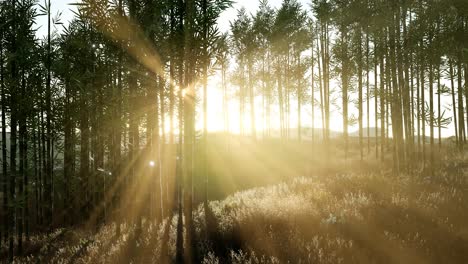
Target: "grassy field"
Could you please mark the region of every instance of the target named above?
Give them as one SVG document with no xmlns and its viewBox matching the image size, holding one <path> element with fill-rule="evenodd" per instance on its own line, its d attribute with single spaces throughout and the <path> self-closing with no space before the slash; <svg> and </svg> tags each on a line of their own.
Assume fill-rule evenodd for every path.
<svg viewBox="0 0 468 264">
<path fill-rule="evenodd" d="M 352 173 L 335 173 L 325 176 L 296 177 L 277 184 L 237 192 L 222 200 L 210 202 L 207 220 L 210 228 L 206 229 L 205 212 L 201 204 L 195 211 L 196 254 L 198 262 L 213 263 L 468 263 L 468 172 L 465 159 L 453 157 L 442 162 L 442 166 L 431 177 L 422 172 L 396 176 L 387 170 Z M 26 257 L 16 258 L 15 263 L 158 263 L 164 227 L 168 224 L 167 218 L 162 226 L 145 220 L 142 231 L 131 225 L 124 225 L 121 236 L 115 237 L 115 224 L 103 225 L 96 234 L 75 229 L 60 229 L 48 235 L 33 237 L 26 247 Z M 170 219 L 171 227 L 168 247 L 171 258 L 175 260 L 175 245 L 177 216 Z"/>
</svg>

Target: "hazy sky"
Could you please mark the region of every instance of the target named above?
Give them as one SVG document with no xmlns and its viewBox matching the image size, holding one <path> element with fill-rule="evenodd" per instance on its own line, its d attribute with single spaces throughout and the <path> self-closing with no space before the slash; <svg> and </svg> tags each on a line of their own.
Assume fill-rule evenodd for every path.
<svg viewBox="0 0 468 264">
<path fill-rule="evenodd" d="M 254 13 L 258 9 L 259 1 L 257 0 L 237 0 L 232 8 L 223 13 L 218 21 L 221 31 L 227 31 L 229 28 L 230 21 L 234 20 L 237 14 L 237 10 L 245 6 L 248 12 Z M 214 87 L 218 86 L 214 81 L 209 94 L 209 102 L 214 102 L 209 105 L 210 113 L 217 113 L 210 116 L 210 120 L 216 120 L 216 122 L 209 122 L 214 126 L 210 129 L 219 129 L 222 125 L 223 117 L 221 111 L 215 111 L 221 109 L 220 100 L 217 100 L 221 95 L 220 91 Z M 57 14 L 57 12 L 62 12 L 62 21 L 66 25 L 73 17 L 73 12 L 69 9 L 74 9 L 77 7 L 69 5 L 81 0 L 51 0 L 52 8 L 52 14 Z M 338 131 L 342 130 L 341 114 L 334 109 L 333 113 L 331 115 L 331 128 Z M 45 36 L 47 28 L 46 27 L 47 19 L 44 15 L 43 17 L 38 17 L 36 26 L 40 28 L 38 32 L 38 36 Z M 451 124 L 448 129 L 443 129 L 442 132 L 443 136 L 449 136 L 454 134 L 454 132 Z M 282 0 L 270 0 L 270 5 L 275 8 L 280 7 Z M 305 9 L 310 10 L 309 6 L 310 0 L 299 0 Z M 316 116 L 316 126 L 321 126 L 319 119 L 321 116 Z M 231 109 L 237 109 L 236 103 L 231 101 L 232 106 L 228 107 Z M 443 98 L 444 105 L 448 105 L 448 98 Z M 350 114 L 356 114 L 354 109 L 351 105 Z M 310 125 L 309 117 L 304 122 L 305 125 Z M 310 110 L 304 109 L 305 113 L 305 116 L 309 115 Z M 371 118 L 370 126 L 375 126 L 373 118 Z M 291 120 L 293 125 L 296 123 L 294 115 Z M 371 117 L 374 114 L 373 107 L 371 107 Z M 373 106 L 374 103 L 372 98 L 369 105 Z M 235 116 L 232 116 L 230 120 L 237 120 Z M 451 112 L 449 110 L 446 115 L 451 116 Z M 261 118 L 261 113 L 257 113 L 259 118 Z M 352 130 L 356 130 L 356 126 L 350 129 Z M 233 114 L 234 115 L 238 114 L 235 110 Z M 233 124 L 238 124 L 238 122 L 234 121 Z M 44 0 L 39 0 L 42 4 Z"/>
<path fill-rule="evenodd" d="M 235 18 L 237 14 L 237 9 L 244 7 L 250 12 L 255 12 L 259 5 L 259 1 L 255 0 L 236 0 L 234 6 L 229 10 L 225 11 L 222 15 L 219 20 L 219 27 L 223 30 L 221 31 L 226 31 L 229 27 L 229 22 Z M 69 10 L 77 7 L 69 5 L 72 3 L 78 2 L 80 0 L 51 0 L 52 10 L 52 14 L 55 16 L 58 12 L 62 12 L 62 22 L 66 23 L 73 18 L 73 13 Z M 46 34 L 46 29 L 47 17 L 39 17 L 37 20 L 37 26 L 41 27 L 38 33 L 39 36 L 42 36 Z M 271 6 L 276 7 L 280 7 L 282 0 L 270 0 Z M 308 3 L 310 3 L 310 0 L 299 0 L 303 5 L 303 6 L 308 8 Z M 42 5 L 44 0 L 39 0 Z"/>
<path fill-rule="evenodd" d="M 51 8 L 53 17 L 57 16 L 57 12 L 62 12 L 61 19 L 64 24 L 65 24 L 70 20 L 72 19 L 73 15 L 72 10 L 71 12 L 70 8 L 75 8 L 74 6 L 70 6 L 69 4 L 77 2 L 77 0 L 51 0 Z M 48 33 L 47 32 L 47 17 L 45 16 L 39 16 L 36 21 L 37 27 L 40 27 L 38 31 L 38 36 L 43 36 Z M 40 4 L 44 5 L 44 0 L 39 0 Z"/>
<path fill-rule="evenodd" d="M 253 12 L 253 13 L 258 9 L 259 1 L 257 0 L 235 0 L 235 3 L 233 7 L 229 10 L 224 12 L 222 16 L 219 21 L 219 24 L 220 28 L 224 30 L 229 28 L 229 22 L 235 18 L 237 14 L 237 10 L 243 7 L 245 7 L 248 11 L 249 12 Z M 282 0 L 270 0 L 270 5 L 273 7 L 280 7 Z M 312 1 L 308 0 L 300 0 L 298 1 L 302 3 L 303 7 L 309 8 L 309 3 Z"/>
</svg>

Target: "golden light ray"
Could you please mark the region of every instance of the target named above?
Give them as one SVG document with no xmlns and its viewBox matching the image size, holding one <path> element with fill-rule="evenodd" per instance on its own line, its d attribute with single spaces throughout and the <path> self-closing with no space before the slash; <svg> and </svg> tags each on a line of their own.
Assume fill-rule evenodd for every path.
<svg viewBox="0 0 468 264">
<path fill-rule="evenodd" d="M 241 186 L 238 186 L 241 180 L 243 184 L 276 183 L 288 178 L 292 175 L 296 176 L 300 176 L 301 171 L 294 168 L 287 161 L 282 159 L 281 153 L 270 152 L 260 143 L 252 139 L 238 136 L 230 136 L 225 140 L 229 143 L 227 147 L 224 143 L 219 144 L 218 142 L 209 143 L 207 151 L 209 168 L 218 178 L 217 180 L 222 180 L 222 185 L 218 187 L 226 193 L 235 190 L 239 190 Z M 239 175 L 245 175 L 245 178 L 240 179 L 233 176 L 239 171 Z M 242 164 L 242 168 L 232 167 L 235 164 Z M 221 150 L 224 148 L 229 148 L 229 150 Z"/>
<path fill-rule="evenodd" d="M 123 47 L 129 55 L 153 74 L 163 77 L 168 83 L 174 87 L 179 87 L 175 80 L 171 80 L 165 73 L 164 66 L 161 62 L 159 54 L 138 25 L 126 17 L 114 15 L 110 18 L 115 26 L 112 29 L 102 26 L 98 29 L 110 39 Z M 137 166 L 137 171 L 133 174 L 137 175 L 142 172 L 137 163 L 143 155 L 143 151 L 139 151 L 131 160 L 127 162 L 125 167 L 121 170 L 116 181 L 105 195 L 104 200 L 92 213 L 88 223 L 89 224 L 93 223 L 102 212 L 104 210 L 104 206 L 110 202 L 124 183 L 131 170 Z M 127 201 L 146 195 L 148 186 L 147 181 L 139 181 L 145 184 L 134 185 L 123 193 L 121 201 Z M 194 86 L 192 83 L 180 91 L 180 95 L 184 98 L 186 103 L 193 102 L 195 97 Z M 137 116 L 141 116 L 154 106 L 146 106 L 139 109 Z M 167 194 L 170 196 L 176 191 L 174 190 Z M 169 171 L 175 171 L 175 168 L 169 168 Z M 130 69 L 139 73 L 138 69 Z M 151 76 L 145 76 L 143 77 L 153 79 Z M 134 208 L 138 211 L 142 208 Z M 159 133 L 159 129 L 156 129 L 157 133 Z M 167 181 L 173 181 L 171 178 Z"/>
</svg>

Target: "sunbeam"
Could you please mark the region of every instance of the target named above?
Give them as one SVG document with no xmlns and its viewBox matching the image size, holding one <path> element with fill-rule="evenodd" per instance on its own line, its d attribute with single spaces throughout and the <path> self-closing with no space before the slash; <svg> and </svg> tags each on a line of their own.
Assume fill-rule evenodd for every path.
<svg viewBox="0 0 468 264">
<path fill-rule="evenodd" d="M 238 0 L 0 0 L 0 164 L 0 263 L 204 263 L 465 263 L 468 250 L 468 188 L 466 142 L 468 104 L 468 8 L 463 0 L 416 0 L 394 1 L 372 0 Z"/>
</svg>

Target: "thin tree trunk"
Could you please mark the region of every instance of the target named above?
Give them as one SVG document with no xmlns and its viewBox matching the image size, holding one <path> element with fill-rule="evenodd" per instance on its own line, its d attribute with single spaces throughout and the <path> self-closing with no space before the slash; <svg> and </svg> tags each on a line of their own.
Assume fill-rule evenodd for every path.
<svg viewBox="0 0 468 264">
<path fill-rule="evenodd" d="M 10 127 L 10 178 L 9 187 L 10 187 L 8 199 L 12 205 L 9 206 L 9 225 L 10 229 L 8 233 L 9 235 L 9 254 L 10 262 L 12 262 L 14 253 L 13 249 L 14 245 L 14 232 L 16 213 L 16 201 L 15 197 L 16 183 L 16 171 L 17 141 L 17 125 L 16 112 L 14 109 L 11 114 Z M 16 97 L 13 92 L 12 97 L 13 100 L 11 105 L 16 105 L 14 97 Z"/>
<path fill-rule="evenodd" d="M 378 105 L 378 96 L 380 92 L 379 93 L 378 86 L 378 59 L 377 55 L 378 51 L 377 46 L 377 40 L 375 40 L 374 45 L 374 105 L 375 103 L 374 108 L 375 115 L 374 113 L 375 123 L 375 153 L 377 161 L 379 158 L 379 129 L 378 120 L 379 116 Z"/>
<path fill-rule="evenodd" d="M 240 135 L 244 135 L 244 104 L 245 106 L 244 99 L 245 84 L 244 69 L 245 68 L 244 65 L 242 57 L 240 60 L 239 66 L 241 70 L 241 83 L 239 87 L 239 127 Z"/>
<path fill-rule="evenodd" d="M 380 34 L 382 34 L 380 45 L 381 45 L 379 50 L 380 52 L 380 64 L 379 62 L 380 68 L 380 96 L 381 128 L 381 146 L 380 150 L 381 154 L 381 161 L 383 162 L 385 158 L 384 156 L 385 140 L 386 131 L 385 128 L 386 113 L 385 106 L 386 102 L 385 83 L 384 57 L 384 44 L 383 35 L 381 31 Z"/>
<path fill-rule="evenodd" d="M 26 171 L 25 165 L 26 159 L 25 151 L 26 129 L 26 122 L 25 109 L 27 106 L 25 105 L 23 100 L 26 98 L 26 83 L 25 76 L 24 67 L 22 67 L 21 72 L 21 88 L 20 93 L 22 101 L 18 102 L 20 108 L 18 112 L 19 138 L 19 166 L 18 189 L 18 197 L 19 205 L 17 209 L 16 215 L 17 219 L 17 233 L 18 255 L 23 255 L 23 242 L 24 224 L 25 206 L 27 206 L 25 200 L 24 183 L 25 185 Z"/>
<path fill-rule="evenodd" d="M 184 149 L 183 162 L 184 187 L 183 189 L 184 203 L 185 235 L 185 245 L 186 245 L 184 257 L 185 263 L 193 263 L 194 252 L 193 248 L 194 244 L 193 215 L 192 216 L 193 199 L 192 195 L 193 185 L 194 138 L 195 124 L 195 102 L 196 94 L 192 82 L 195 76 L 195 64 L 194 60 L 191 56 L 195 27 L 194 23 L 195 19 L 195 2 L 192 0 L 186 0 L 186 15 L 185 46 L 185 52 L 184 56 L 185 60 L 185 86 L 187 90 L 184 99 Z"/>
<path fill-rule="evenodd" d="M 208 209 L 209 211 L 208 202 L 208 154 L 207 150 L 208 138 L 208 69 L 210 61 L 208 51 L 208 30 L 207 11 L 208 6 L 207 0 L 202 0 L 203 30 L 203 47 L 202 45 L 203 53 L 203 67 L 202 71 L 203 93 L 203 129 L 202 158 L 203 162 L 202 166 L 203 170 L 203 183 L 204 193 L 203 202 L 205 213 L 205 223 L 208 230 Z M 250 73 L 250 67 L 249 69 L 249 83 L 250 89 L 254 89 L 250 85 L 251 78 Z M 254 135 L 255 136 L 254 126 L 252 126 Z M 251 101 L 252 99 L 252 91 L 251 93 Z M 252 113 L 255 110 L 251 109 Z M 253 103 L 250 104 L 253 106 Z"/>
<path fill-rule="evenodd" d="M 35 206 L 36 216 L 34 222 L 35 226 L 38 226 L 39 222 L 39 208 L 40 204 L 39 193 L 39 187 L 40 183 L 39 174 L 40 167 L 39 169 L 40 164 L 38 158 L 38 149 L 37 145 L 38 139 L 37 134 L 37 130 L 34 125 L 33 130 L 33 153 L 34 173 L 34 188 Z"/>
<path fill-rule="evenodd" d="M 4 73 L 4 62 L 3 45 L 3 41 L 0 41 L 0 70 L 1 100 L 2 136 L 2 180 L 3 202 L 2 208 L 3 210 L 3 233 L 0 237 L 0 241 L 7 240 L 9 233 L 10 229 L 9 222 L 9 208 L 8 181 L 9 181 L 7 172 L 8 168 L 7 159 L 7 153 L 6 134 L 7 136 L 6 127 L 6 114 L 7 108 L 6 103 L 7 103 L 5 91 Z M 0 35 L 0 39 L 3 39 L 3 30 Z"/>
<path fill-rule="evenodd" d="M 160 104 L 162 106 L 162 97 L 159 96 L 164 88 L 164 82 L 161 76 L 157 77 L 158 80 L 155 91 L 150 93 L 152 95 L 150 98 L 154 96 L 154 103 L 152 100 L 149 102 L 151 106 L 151 112 L 150 117 L 152 120 L 150 123 L 150 128 L 152 139 L 152 144 L 155 152 L 156 164 L 156 169 L 157 169 L 155 181 L 156 182 L 155 191 L 156 205 L 153 207 L 157 210 L 155 215 L 157 223 L 161 223 L 163 218 L 163 209 L 162 174 L 161 168 L 162 164 L 162 150 L 161 150 L 163 142 L 161 142 L 160 131 L 160 125 L 162 124 L 160 121 L 160 114 L 162 117 L 163 113 L 159 111 Z"/>
<path fill-rule="evenodd" d="M 421 54 L 420 71 L 420 87 L 421 103 L 420 107 L 421 109 L 421 127 L 422 133 L 421 138 L 422 150 L 422 154 L 423 164 L 425 164 L 426 154 L 425 146 L 426 136 L 426 121 L 425 100 L 425 61 L 423 57 L 423 54 Z M 421 45 L 420 49 L 423 49 L 423 43 L 421 40 Z M 423 53 L 423 51 L 420 52 Z"/>
<path fill-rule="evenodd" d="M 465 62 L 464 72 L 465 82 L 465 91 L 468 91 L 468 62 Z M 468 100 L 467 98 L 468 98 L 468 96 L 467 96 L 466 100 Z M 465 106 L 468 107 L 468 104 Z M 468 116 L 468 113 L 467 114 Z M 466 139 L 465 140 L 466 142 Z"/>
<path fill-rule="evenodd" d="M 460 142 L 459 132 L 458 129 L 457 112 L 456 108 L 457 108 L 455 96 L 454 74 L 453 65 L 453 60 L 451 59 L 449 59 L 449 71 L 451 87 L 452 106 L 454 122 L 453 121 L 455 132 L 455 138 L 457 146 L 459 146 Z"/>
<path fill-rule="evenodd" d="M 430 164 L 432 167 L 434 160 L 434 114 L 435 116 L 434 107 L 434 101 L 433 103 L 434 97 L 434 69 L 433 60 L 430 61 L 429 70 L 429 109 L 430 129 Z"/>
<path fill-rule="evenodd" d="M 45 191 L 46 195 L 47 210 L 46 215 L 47 222 L 50 226 L 53 220 L 52 217 L 52 182 L 53 180 L 52 175 L 53 171 L 52 156 L 52 147 L 51 143 L 52 137 L 52 120 L 51 95 L 52 97 L 51 88 L 51 72 L 52 62 L 51 39 L 51 4 L 50 0 L 46 3 L 48 4 L 48 14 L 47 12 L 48 20 L 47 50 L 47 68 L 46 91 L 46 123 L 46 154 L 47 154 L 45 158 L 46 162 L 46 175 L 43 176 L 48 178 Z"/>
<path fill-rule="evenodd" d="M 281 68 L 280 63 L 278 58 L 277 74 L 278 90 L 279 109 L 280 115 L 280 135 L 281 139 L 284 139 L 285 135 L 284 134 L 284 109 L 283 100 L 284 102 L 283 95 L 282 81 L 281 74 Z"/>
<path fill-rule="evenodd" d="M 72 219 L 70 210 L 71 210 L 70 192 L 71 180 L 73 178 L 72 171 L 73 147 L 71 138 L 72 136 L 72 132 L 71 107 L 71 88 L 68 79 L 65 84 L 65 92 L 66 94 L 64 110 L 64 117 L 65 121 L 64 126 L 64 185 L 65 197 L 64 206 L 65 204 L 64 217 L 65 217 L 64 222 L 70 224 L 72 223 Z"/>
<path fill-rule="evenodd" d="M 10 107 L 11 111 L 10 118 L 10 168 L 9 197 L 8 199 L 10 203 L 8 215 L 9 219 L 9 225 L 10 229 L 8 233 L 9 235 L 9 262 L 13 262 L 14 248 L 14 232 L 16 213 L 16 202 L 15 195 L 17 171 L 16 171 L 17 141 L 17 113 L 18 109 L 17 104 L 17 72 L 17 63 L 16 58 L 14 55 L 11 64 L 11 71 L 12 85 L 10 89 Z M 13 35 L 12 40 L 13 54 L 16 54 L 16 35 L 17 31 L 16 22 L 16 1 L 13 1 Z"/>
<path fill-rule="evenodd" d="M 362 58 L 363 54 L 362 49 L 362 29 L 359 25 L 358 32 L 357 44 L 358 46 L 357 63 L 358 73 L 357 71 L 358 79 L 358 107 L 359 115 L 358 119 L 359 127 L 359 144 L 360 156 L 361 162 L 363 159 L 363 81 L 362 70 L 363 72 Z"/>
<path fill-rule="evenodd" d="M 343 134 L 345 147 L 344 149 L 345 155 L 345 159 L 347 159 L 348 153 L 348 56 L 347 43 L 348 39 L 346 30 L 344 25 L 341 31 L 341 44 L 343 48 L 341 52 L 343 57 L 342 68 L 342 97 L 343 119 Z"/>
<path fill-rule="evenodd" d="M 160 82 L 161 84 L 159 90 L 160 119 L 160 137 L 159 144 L 160 154 L 159 158 L 160 178 L 160 183 L 161 195 L 160 200 L 162 200 L 158 204 L 161 208 L 161 215 L 163 220 L 166 216 L 165 212 L 167 211 L 166 208 L 168 206 L 167 195 L 167 172 L 168 172 L 166 164 L 167 159 L 167 155 L 166 133 L 165 129 L 166 123 L 166 119 L 165 98 L 164 94 L 166 85 L 164 78 L 160 76 Z M 156 132 L 159 136 L 159 127 L 157 127 Z"/>
<path fill-rule="evenodd" d="M 367 151 L 369 155 L 370 153 L 370 137 L 371 139 L 370 130 L 370 77 L 369 73 L 370 69 L 369 60 L 370 54 L 369 56 L 370 51 L 369 44 L 370 43 L 369 36 L 369 29 L 367 26 L 366 39 L 366 104 L 367 116 L 366 114 L 367 120 Z"/>
<path fill-rule="evenodd" d="M 184 98 L 182 89 L 186 88 L 184 82 L 184 54 L 188 51 L 185 51 L 186 47 L 186 23 L 183 24 L 186 6 L 183 0 L 178 1 L 179 30 L 181 39 L 179 45 L 181 55 L 178 62 L 179 70 L 179 84 L 180 88 L 178 92 L 179 103 L 178 114 L 179 127 L 178 142 L 178 146 L 176 164 L 177 192 L 178 212 L 176 236 L 176 263 L 181 263 L 184 261 L 183 238 L 183 191 L 183 159 L 183 135 L 185 119 L 184 118 Z"/>
<path fill-rule="evenodd" d="M 420 76 L 419 71 L 420 65 L 415 69 L 416 73 L 416 108 L 417 114 L 416 112 L 417 130 L 417 149 L 418 157 L 420 156 L 421 150 L 421 108 L 420 89 Z"/>
<path fill-rule="evenodd" d="M 320 57 L 321 52 L 319 46 L 319 41 L 317 37 L 317 44 L 318 62 L 317 60 L 319 75 L 319 81 L 320 101 L 321 116 L 322 124 L 322 141 L 324 140 L 326 131 L 325 133 L 326 128 L 325 123 L 325 117 L 326 119 L 324 112 L 324 91 L 323 85 L 321 64 Z"/>
<path fill-rule="evenodd" d="M 251 116 L 250 120 L 251 122 L 251 134 L 254 140 L 256 140 L 256 126 L 255 105 L 255 98 L 254 93 L 253 78 L 253 63 L 251 57 L 249 57 L 248 64 L 248 76 L 249 82 L 248 80 L 249 90 L 250 110 Z"/>
<path fill-rule="evenodd" d="M 442 119 L 441 106 L 441 80 L 440 61 L 437 66 L 437 89 L 437 98 L 438 104 L 437 102 L 438 110 L 438 118 L 437 122 L 438 128 L 438 142 L 439 152 L 441 149 L 442 142 L 441 133 L 441 127 L 442 129 L 441 123 Z"/>
<path fill-rule="evenodd" d="M 464 132 L 465 134 L 464 119 L 464 115 L 463 96 L 463 92 L 464 94 L 462 83 L 462 71 L 461 62 L 461 58 L 460 54 L 457 60 L 457 69 L 458 89 L 458 111 L 459 119 L 458 117 L 459 124 L 459 128 L 458 126 L 459 132 L 458 134 L 459 136 L 460 147 L 462 151 L 463 150 L 463 146 L 465 142 L 465 137 Z"/>
<path fill-rule="evenodd" d="M 297 123 L 298 129 L 297 133 L 298 137 L 298 141 L 301 142 L 302 140 L 302 130 L 301 117 L 302 93 L 302 89 L 301 84 L 302 86 L 301 78 L 300 74 L 298 74 L 297 79 L 298 83 L 297 92 L 297 104 L 298 118 Z M 300 53 L 298 56 L 298 64 L 300 68 L 301 66 Z"/>
<path fill-rule="evenodd" d="M 47 180 L 46 173 L 46 166 L 45 155 L 46 151 L 45 146 L 45 131 L 44 112 L 42 107 L 39 116 L 39 155 L 40 165 L 41 167 L 39 175 L 40 177 L 40 198 L 41 202 L 40 211 L 40 224 L 44 226 L 45 219 L 46 207 L 44 191 Z M 40 99 L 41 105 L 43 105 L 43 101 L 44 100 Z"/>
<path fill-rule="evenodd" d="M 314 38 L 312 38 L 311 45 L 311 138 L 312 146 L 315 146 L 315 89 L 314 68 L 315 64 L 314 59 Z"/>
</svg>

